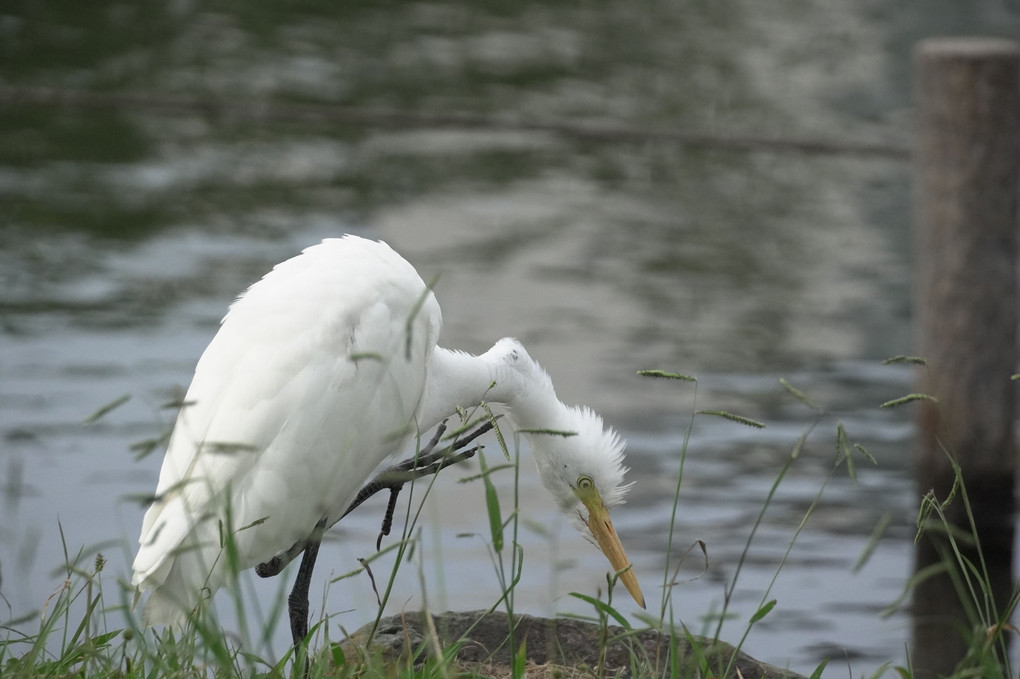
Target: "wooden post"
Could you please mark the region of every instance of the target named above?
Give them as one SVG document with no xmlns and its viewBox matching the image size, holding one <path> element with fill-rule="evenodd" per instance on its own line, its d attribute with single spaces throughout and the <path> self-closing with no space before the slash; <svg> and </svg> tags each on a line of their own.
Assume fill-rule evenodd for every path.
<svg viewBox="0 0 1020 679">
<path fill-rule="evenodd" d="M 960 463 L 983 554 L 988 564 L 996 611 L 1001 616 L 1013 586 L 1014 490 L 1014 385 L 1009 377 L 1016 371 L 1018 306 L 1017 277 L 1018 193 L 1020 189 L 1020 45 L 1007 39 L 932 39 L 919 44 L 914 53 L 915 91 L 918 125 L 915 154 L 914 229 L 916 251 L 916 340 L 920 355 L 926 359 L 919 389 L 938 398 L 938 403 L 924 402 L 919 413 L 915 472 L 921 496 L 933 489 L 940 501 L 948 498 L 955 479 L 947 452 Z M 916 678 L 950 674 L 967 650 L 980 619 L 973 613 L 985 605 L 958 591 L 948 573 L 921 581 L 913 596 L 913 635 L 911 656 Z M 946 538 L 930 527 L 916 548 L 916 570 L 945 560 Z M 948 507 L 948 519 L 967 534 L 971 532 L 960 495 Z M 977 551 L 968 547 L 963 554 L 978 564 Z"/>
</svg>

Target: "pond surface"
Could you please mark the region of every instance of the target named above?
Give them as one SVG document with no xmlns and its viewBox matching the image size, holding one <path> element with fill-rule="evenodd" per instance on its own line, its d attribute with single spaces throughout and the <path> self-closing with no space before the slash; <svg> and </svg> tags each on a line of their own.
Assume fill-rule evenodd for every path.
<svg viewBox="0 0 1020 679">
<path fill-rule="evenodd" d="M 807 8 L 801 3 L 415 3 L 298 3 L 286 13 L 226 3 L 169 2 L 162 10 L 102 0 L 89 9 L 29 3 L 0 12 L 0 86 L 108 92 L 121 106 L 12 104 L 0 93 L 0 470 L 3 480 L 0 564 L 6 618 L 41 610 L 63 580 L 64 550 L 106 556 L 108 599 L 127 575 L 143 509 L 136 499 L 153 490 L 162 451 L 137 460 L 131 445 L 160 436 L 173 420 L 170 408 L 231 300 L 278 261 L 323 238 L 349 232 L 388 241 L 437 286 L 445 318 L 442 344 L 479 353 L 501 336 L 516 335 L 550 372 L 564 401 L 590 404 L 626 436 L 634 490 L 614 518 L 657 618 L 665 574 L 674 579 L 669 615 L 697 631 L 713 631 L 730 583 L 737 578 L 722 636 L 735 644 L 763 600 L 778 604 L 748 635 L 743 648 L 760 659 L 807 674 L 828 657 L 831 672 L 861 674 L 902 661 L 910 623 L 896 602 L 909 575 L 915 502 L 909 472 L 912 411 L 878 406 L 911 390 L 912 373 L 880 361 L 910 351 L 909 166 L 902 160 L 874 155 L 744 151 L 620 135 L 579 135 L 513 125 L 528 120 L 643 130 L 678 129 L 728 136 L 909 146 L 909 52 L 917 38 L 944 33 L 1008 33 L 1018 26 L 1015 10 L 997 2 L 932 12 L 925 2 L 896 8 L 847 0 Z M 457 484 L 470 470 L 451 470 L 440 477 L 420 517 L 420 548 L 399 574 L 387 610 L 488 608 L 501 593 L 487 544 L 483 492 L 478 483 Z M 531 614 L 592 613 L 571 591 L 594 595 L 605 582 L 602 558 L 573 532 L 540 489 L 524 450 L 519 491 L 525 568 L 514 606 Z M 312 609 L 330 612 L 333 638 L 371 619 L 375 599 L 365 575 L 325 585 L 372 553 L 381 507 L 377 502 L 345 520 L 321 554 Z M 340 104 L 380 115 L 308 119 L 259 113 L 269 100 L 304 105 Z M 878 461 L 855 458 L 856 482 L 835 464 L 837 422 Z M 749 547 L 752 526 L 798 440 L 807 442 L 778 487 Z M 266 613 L 282 585 L 252 579 L 245 589 Z M 496 120 L 488 125 L 425 124 L 413 117 L 467 115 Z M 699 385 L 638 377 L 641 368 L 696 375 Z M 758 430 L 698 410 L 723 410 L 765 422 Z M 130 400 L 95 423 L 83 423 L 90 413 L 126 394 Z M 168 97 L 159 104 L 124 101 L 123 91 Z M 808 395 L 817 411 L 790 395 L 781 377 Z M 230 109 L 189 107 L 194 98 L 230 103 Z M 278 655 L 287 643 L 282 629 L 267 644 Z M 686 440 L 682 480 L 675 516 L 672 503 Z M 379 580 L 389 572 L 384 559 L 372 566 Z M 508 472 L 503 506 L 513 506 Z M 382 113 L 411 115 L 402 125 Z"/>
</svg>

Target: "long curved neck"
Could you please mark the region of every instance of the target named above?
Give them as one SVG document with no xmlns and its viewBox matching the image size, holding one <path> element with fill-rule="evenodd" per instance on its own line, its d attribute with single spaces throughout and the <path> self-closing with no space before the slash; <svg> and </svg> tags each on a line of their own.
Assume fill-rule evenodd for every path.
<svg viewBox="0 0 1020 679">
<path fill-rule="evenodd" d="M 429 430 L 441 421 L 455 414 L 457 407 L 469 408 L 487 399 L 486 393 L 496 377 L 488 364 L 481 357 L 437 347 L 433 351 L 429 365 L 428 377 L 419 425 L 423 432 Z"/>
<path fill-rule="evenodd" d="M 589 409 L 567 406 L 558 399 L 549 377 L 516 340 L 505 338 L 479 357 L 436 347 L 431 359 L 428 381 L 419 424 L 423 432 L 454 413 L 457 407 L 471 408 L 482 401 L 502 404 L 518 430 L 523 430 L 543 483 L 567 512 L 577 505 L 577 496 L 569 490 L 581 475 L 594 477 L 607 507 L 619 504 L 624 494 L 622 457 L 623 443 L 614 430 L 605 427 L 600 417 Z"/>
<path fill-rule="evenodd" d="M 483 354 L 478 356 L 437 347 L 432 356 L 427 387 L 420 422 L 421 430 L 426 430 L 453 414 L 457 407 L 470 408 L 483 401 L 504 405 L 517 426 L 522 429 L 539 430 L 558 430 L 567 425 L 568 407 L 559 401 L 549 377 L 516 342 L 501 341 Z"/>
</svg>

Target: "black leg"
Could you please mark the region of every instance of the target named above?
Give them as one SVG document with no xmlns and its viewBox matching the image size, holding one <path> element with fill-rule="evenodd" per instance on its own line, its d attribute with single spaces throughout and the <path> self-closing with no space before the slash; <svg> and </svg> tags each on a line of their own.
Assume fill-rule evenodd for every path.
<svg viewBox="0 0 1020 679">
<path fill-rule="evenodd" d="M 317 525 L 312 537 L 306 542 L 299 570 L 292 589 L 288 599 L 288 610 L 296 659 L 300 654 L 301 647 L 308 633 L 309 594 L 312 575 L 320 546 L 322 531 L 326 522 L 322 520 Z M 307 674 L 308 660 L 306 653 L 305 662 L 305 674 Z"/>
<path fill-rule="evenodd" d="M 445 422 L 439 425 L 434 436 L 416 457 L 406 460 L 383 471 L 359 491 L 356 498 L 341 516 L 327 525 L 329 519 L 325 517 L 318 522 L 309 538 L 299 542 L 266 562 L 257 565 L 255 571 L 261 577 L 269 577 L 279 574 L 290 561 L 303 552 L 302 559 L 294 585 L 288 599 L 288 610 L 296 658 L 299 654 L 308 632 L 309 594 L 312 575 L 324 532 L 333 525 L 373 495 L 385 489 L 390 490 L 390 496 L 377 544 L 377 550 L 383 537 L 389 534 L 398 495 L 404 484 L 409 481 L 437 473 L 446 467 L 472 457 L 480 447 L 464 448 L 478 437 L 494 428 L 493 420 L 487 420 L 463 438 L 457 437 L 453 444 L 439 451 L 435 451 L 446 429 Z M 305 654 L 304 676 L 308 671 L 308 658 Z"/>
<path fill-rule="evenodd" d="M 382 539 L 390 533 L 392 526 L 393 517 L 396 507 L 396 505 L 402 485 L 390 488 L 390 495 L 384 516 L 380 532 L 377 538 L 376 547 L 378 552 L 381 548 Z"/>
</svg>

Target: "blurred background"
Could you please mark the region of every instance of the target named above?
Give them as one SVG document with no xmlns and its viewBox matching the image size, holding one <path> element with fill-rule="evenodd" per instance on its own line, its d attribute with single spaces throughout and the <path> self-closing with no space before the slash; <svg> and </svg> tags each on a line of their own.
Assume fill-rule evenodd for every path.
<svg viewBox="0 0 1020 679">
<path fill-rule="evenodd" d="M 0 620 L 19 620 L 43 609 L 64 578 L 65 550 L 87 567 L 97 551 L 107 557 L 107 601 L 117 601 L 115 577 L 127 578 L 143 509 L 137 498 L 154 489 L 162 450 L 139 459 L 137 443 L 161 436 L 174 416 L 164 405 L 180 393 L 230 301 L 277 262 L 324 238 L 349 233 L 387 240 L 431 280 L 444 311 L 443 345 L 478 353 L 504 335 L 518 336 L 551 374 L 564 401 L 590 404 L 626 436 L 634 490 L 614 519 L 657 615 L 664 577 L 682 562 L 670 614 L 696 631 L 713 630 L 757 514 L 796 441 L 808 431 L 807 445 L 783 481 L 739 572 L 722 638 L 736 643 L 764 596 L 779 603 L 749 634 L 743 648 L 760 659 L 808 674 L 825 658 L 857 675 L 903 659 L 910 623 L 896 603 L 909 575 L 915 511 L 909 472 L 912 411 L 878 406 L 911 390 L 911 371 L 881 361 L 910 351 L 910 50 L 924 36 L 965 34 L 1016 35 L 1020 6 L 1013 1 L 892 3 L 875 1 L 355 2 L 295 1 L 268 6 L 237 2 L 9 1 L 0 8 L 0 600 Z M 444 472 L 423 514 L 420 563 L 403 569 L 388 609 L 482 609 L 501 593 L 488 552 L 482 488 L 455 482 L 468 471 Z M 524 460 L 521 476 L 524 571 L 515 606 L 529 614 L 592 613 L 571 591 L 595 595 L 605 583 L 602 558 L 559 517 Z M 349 631 L 372 619 L 375 599 L 365 577 L 324 584 L 372 553 L 382 505 L 349 516 L 321 556 L 311 604 Z M 837 421 L 879 461 L 858 458 L 856 484 L 835 462 Z M 666 544 L 682 448 L 690 433 L 672 554 Z M 267 610 L 282 584 L 251 579 L 245 590 Z M 697 377 L 699 386 L 637 377 L 638 369 L 673 370 Z M 702 414 L 719 408 L 763 421 L 763 431 Z M 92 424 L 88 414 L 126 394 L 131 400 Z M 807 394 L 822 412 L 813 411 L 784 390 L 781 377 Z M 782 565 L 801 520 L 824 485 L 824 493 Z M 707 560 L 682 552 L 700 538 Z M 286 648 L 286 629 L 269 643 L 274 654 Z"/>
</svg>

